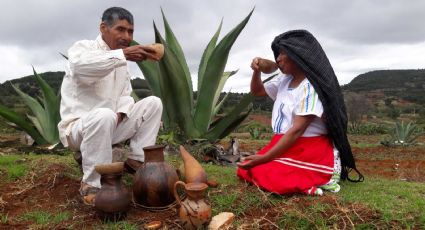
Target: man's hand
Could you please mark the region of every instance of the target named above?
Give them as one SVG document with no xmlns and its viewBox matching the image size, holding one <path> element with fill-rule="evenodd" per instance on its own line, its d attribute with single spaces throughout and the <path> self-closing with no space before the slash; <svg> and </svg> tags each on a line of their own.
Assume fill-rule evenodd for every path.
<svg viewBox="0 0 425 230">
<path fill-rule="evenodd" d="M 145 46 L 141 45 L 136 45 L 134 46 L 130 46 L 126 48 L 123 49 L 124 54 L 127 60 L 130 61 L 138 62 L 139 61 L 143 61 L 147 59 L 148 58 L 152 59 L 157 60 L 157 57 L 153 54 L 155 54 L 155 50 L 150 47 Z"/>
<path fill-rule="evenodd" d="M 244 162 L 237 163 L 237 166 L 241 168 L 246 170 L 251 168 L 260 164 L 266 163 L 264 155 L 252 155 L 245 158 L 244 157 Z"/>
</svg>

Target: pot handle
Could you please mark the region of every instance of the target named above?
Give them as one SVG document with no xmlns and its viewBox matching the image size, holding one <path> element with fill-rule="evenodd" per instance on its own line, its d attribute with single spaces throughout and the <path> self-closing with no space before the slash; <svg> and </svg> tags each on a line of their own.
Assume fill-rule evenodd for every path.
<svg viewBox="0 0 425 230">
<path fill-rule="evenodd" d="M 186 184 L 185 182 L 181 181 L 177 181 L 174 185 L 174 190 L 173 190 L 175 198 L 179 205 L 181 205 L 181 200 L 177 192 L 178 185 L 180 185 L 185 186 Z"/>
</svg>

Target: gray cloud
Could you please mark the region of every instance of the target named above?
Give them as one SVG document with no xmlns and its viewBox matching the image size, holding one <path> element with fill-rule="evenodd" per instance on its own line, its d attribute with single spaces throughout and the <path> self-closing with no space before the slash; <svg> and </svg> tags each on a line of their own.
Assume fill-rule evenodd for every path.
<svg viewBox="0 0 425 230">
<path fill-rule="evenodd" d="M 255 10 L 249 22 L 231 50 L 227 70 L 240 69 L 239 73 L 228 81 L 225 89 L 246 91 L 251 73 L 249 65 L 253 57 L 258 56 L 273 58 L 270 49 L 270 44 L 275 36 L 287 30 L 301 28 L 310 30 L 322 44 L 342 83 L 347 83 L 363 71 L 381 68 L 424 68 L 425 50 L 422 45 L 425 41 L 425 31 L 423 27 L 425 2 L 418 0 L 405 1 L 393 0 L 380 1 L 372 0 L 341 1 L 337 0 L 309 1 L 268 0 L 258 1 L 252 0 L 178 1 L 167 0 L 147 1 L 121 1 L 105 0 L 101 1 L 65 0 L 58 1 L 40 0 L 36 1 L 28 0 L 2 0 L 0 4 L 2 28 L 0 32 L 0 62 L 0 82 L 10 79 L 31 74 L 31 64 L 41 71 L 57 71 L 63 69 L 64 61 L 58 53 L 65 52 L 75 41 L 83 39 L 95 39 L 103 10 L 111 6 L 119 5 L 131 11 L 135 17 L 135 40 L 144 43 L 154 43 L 153 20 L 163 34 L 163 24 L 160 7 L 162 7 L 171 26 L 183 47 L 191 72 L 196 76 L 200 58 L 205 47 L 223 18 L 221 38 L 240 22 L 255 5 Z M 140 76 L 141 72 L 132 66 L 135 75 Z"/>
</svg>

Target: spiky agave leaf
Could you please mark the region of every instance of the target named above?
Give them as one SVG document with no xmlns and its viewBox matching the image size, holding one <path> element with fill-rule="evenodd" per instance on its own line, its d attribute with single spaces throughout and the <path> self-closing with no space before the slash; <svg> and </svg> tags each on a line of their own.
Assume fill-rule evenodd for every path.
<svg viewBox="0 0 425 230">
<path fill-rule="evenodd" d="M 42 124 L 44 132 L 42 135 L 48 140 L 50 144 L 55 144 L 59 143 L 59 135 L 57 126 L 61 119 L 60 116 L 60 93 L 56 94 L 51 86 L 45 81 L 37 74 L 34 68 L 33 69 L 34 75 L 39 86 L 40 86 L 42 95 L 42 100 L 45 113 L 47 117 L 47 122 Z M 42 122 L 41 120 L 38 121 Z"/>
<path fill-rule="evenodd" d="M 199 133 L 194 124 L 192 117 L 192 105 L 191 105 L 193 93 L 186 80 L 184 71 L 176 55 L 170 51 L 168 44 L 163 39 L 155 25 L 154 24 L 155 35 L 157 40 L 164 45 L 165 52 L 163 58 L 159 61 L 160 79 L 160 86 L 163 104 L 164 104 L 166 112 L 170 120 L 170 123 L 176 122 L 181 129 L 190 137 L 197 138 Z"/>
<path fill-rule="evenodd" d="M 148 60 L 143 61 L 137 62 L 137 64 L 141 70 L 147 82 L 149 87 L 152 91 L 154 96 L 161 97 L 161 92 L 159 84 L 159 67 L 157 62 Z M 130 44 L 131 46 L 135 45 L 139 45 L 139 43 L 133 40 Z"/>
<path fill-rule="evenodd" d="M 226 101 L 230 94 L 230 89 L 229 92 L 224 95 L 223 99 L 215 106 L 214 110 L 213 115 L 212 117 L 216 116 L 220 110 L 223 106 L 225 101 Z"/>
<path fill-rule="evenodd" d="M 163 19 L 165 34 L 165 39 L 169 48 L 171 52 L 173 52 L 176 57 L 176 59 L 180 64 L 184 72 L 184 75 L 178 77 L 184 77 L 187 83 L 187 85 L 190 89 L 191 107 L 192 110 L 193 102 L 193 87 L 192 83 L 191 76 L 186 60 L 184 53 L 168 22 L 162 9 L 161 7 L 161 11 Z"/>
<path fill-rule="evenodd" d="M 210 120 L 212 119 L 215 114 L 215 108 L 218 101 L 220 95 L 224 87 L 225 83 L 228 79 L 228 78 L 232 76 L 238 72 L 238 70 L 234 71 L 230 71 L 224 72 L 223 76 L 221 77 L 218 85 L 215 92 L 212 104 L 213 108 L 214 107 L 212 111 L 212 114 L 210 115 L 211 119 Z"/>
<path fill-rule="evenodd" d="M 27 120 L 19 114 L 8 108 L 2 105 L 0 105 L 0 116 L 13 123 L 23 130 L 34 139 L 35 142 L 40 145 L 46 144 L 48 143 L 43 137 L 33 126 L 30 121 Z"/>
<path fill-rule="evenodd" d="M 220 78 L 223 76 L 224 70 L 230 50 L 232 46 L 236 39 L 247 23 L 249 19 L 252 14 L 253 9 L 246 18 L 223 38 L 220 42 L 215 48 L 211 54 L 207 65 L 200 89 L 198 89 L 198 93 L 197 102 L 195 108 L 195 113 L 194 118 L 196 126 L 201 133 L 205 133 L 207 131 L 211 118 L 212 111 L 214 107 L 213 103 L 214 97 L 210 96 L 215 94 L 220 82 Z"/>
<path fill-rule="evenodd" d="M 213 125 L 211 127 L 208 131 L 203 137 L 210 140 L 214 140 L 219 139 L 227 132 L 225 131 L 229 129 L 229 127 L 233 127 L 232 131 L 239 123 L 243 121 L 242 117 L 246 117 L 248 114 L 245 116 L 240 115 L 251 105 L 252 105 L 253 96 L 249 93 L 249 94 L 245 95 L 239 103 L 234 107 L 232 111 L 228 113 L 225 117 L 220 120 Z"/>
<path fill-rule="evenodd" d="M 223 20 L 221 20 L 220 24 L 217 30 L 214 35 L 211 39 L 204 51 L 201 59 L 198 71 L 198 85 L 197 89 L 199 90 L 200 89 L 202 84 L 205 71 L 207 64 L 212 52 L 216 46 L 217 41 L 222 27 Z"/>
</svg>

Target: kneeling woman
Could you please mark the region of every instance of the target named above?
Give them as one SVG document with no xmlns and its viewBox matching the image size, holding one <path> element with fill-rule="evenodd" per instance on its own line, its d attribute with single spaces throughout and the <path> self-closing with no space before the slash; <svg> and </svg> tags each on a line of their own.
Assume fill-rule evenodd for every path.
<svg viewBox="0 0 425 230">
<path fill-rule="evenodd" d="M 297 30 L 284 33 L 275 38 L 272 44 L 272 48 L 278 67 L 284 75 L 263 84 L 258 64 L 259 58 L 254 58 L 251 65 L 253 72 L 251 83 L 251 93 L 255 96 L 268 96 L 275 100 L 272 115 L 272 127 L 275 134 L 269 144 L 262 149 L 255 155 L 247 157 L 238 167 L 237 175 L 241 178 L 260 187 L 264 190 L 279 194 L 303 193 L 313 195 L 321 195 L 324 189 L 334 192 L 338 192 L 340 188 L 338 184 L 340 178 L 348 178 L 348 171 L 356 168 L 346 134 L 346 113 L 341 90 L 333 70 L 325 54 L 317 40 L 308 32 L 304 30 Z M 364 180 L 359 172 L 359 181 Z"/>
</svg>

